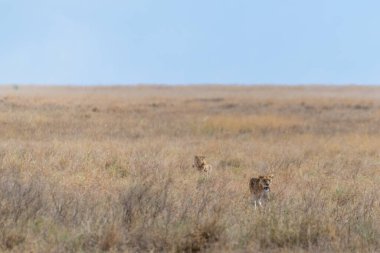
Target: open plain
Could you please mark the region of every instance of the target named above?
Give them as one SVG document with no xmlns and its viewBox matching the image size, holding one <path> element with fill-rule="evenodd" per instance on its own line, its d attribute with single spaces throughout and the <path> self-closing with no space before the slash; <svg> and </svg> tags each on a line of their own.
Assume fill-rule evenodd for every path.
<svg viewBox="0 0 380 253">
<path fill-rule="evenodd" d="M 3 86 L 0 90 L 0 250 L 18 252 L 287 252 L 380 252 L 380 87 L 335 86 L 142 86 L 120 87 L 59 87 Z M 251 177 L 270 173 L 274 175 L 270 200 L 262 208 L 254 209 L 250 198 L 248 184 Z M 205 176 L 192 167 L 194 155 L 204 155 L 213 168 L 210 176 Z"/>
</svg>

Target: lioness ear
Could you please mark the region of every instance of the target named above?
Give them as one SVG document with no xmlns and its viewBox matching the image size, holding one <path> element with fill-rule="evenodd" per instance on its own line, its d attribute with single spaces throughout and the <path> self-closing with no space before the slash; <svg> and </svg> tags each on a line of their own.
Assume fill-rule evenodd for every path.
<svg viewBox="0 0 380 253">
<path fill-rule="evenodd" d="M 268 175 L 269 178 L 273 179 L 274 175 L 272 174 Z"/>
</svg>

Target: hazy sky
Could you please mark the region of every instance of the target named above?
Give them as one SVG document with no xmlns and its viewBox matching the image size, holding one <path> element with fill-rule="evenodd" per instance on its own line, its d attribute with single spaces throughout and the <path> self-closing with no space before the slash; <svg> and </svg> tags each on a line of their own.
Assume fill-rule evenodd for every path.
<svg viewBox="0 0 380 253">
<path fill-rule="evenodd" d="M 0 83 L 83 84 L 113 84 L 156 83 L 184 84 L 193 83 L 239 83 L 243 84 L 260 83 L 294 84 L 307 83 L 349 83 L 380 84 L 380 1 L 376 0 L 233 0 L 47 0 L 0 0 Z"/>
</svg>

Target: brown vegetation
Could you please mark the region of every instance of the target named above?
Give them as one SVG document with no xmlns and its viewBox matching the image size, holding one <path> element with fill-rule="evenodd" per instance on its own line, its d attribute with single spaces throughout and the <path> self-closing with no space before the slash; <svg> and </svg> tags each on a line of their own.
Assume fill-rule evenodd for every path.
<svg viewBox="0 0 380 253">
<path fill-rule="evenodd" d="M 261 252 L 380 252 L 380 158 L 379 154 L 380 140 L 380 89 L 373 87 L 230 87 L 226 86 L 166 87 L 113 87 L 105 88 L 21 87 L 17 90 L 10 87 L 0 87 L 0 251 L 29 252 Z M 272 197 L 265 207 L 255 210 L 251 202 L 247 183 L 251 177 L 272 172 L 276 177 L 271 187 Z M 210 178 L 194 172 L 192 166 L 194 154 L 207 154 L 214 168 Z"/>
</svg>

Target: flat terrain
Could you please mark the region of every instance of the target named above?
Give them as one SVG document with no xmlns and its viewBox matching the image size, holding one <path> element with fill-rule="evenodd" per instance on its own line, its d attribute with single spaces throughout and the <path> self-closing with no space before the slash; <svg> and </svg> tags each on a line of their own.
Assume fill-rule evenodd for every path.
<svg viewBox="0 0 380 253">
<path fill-rule="evenodd" d="M 31 252 L 268 252 L 380 252 L 380 87 L 329 87 L 325 86 L 285 87 L 194 86 L 172 87 L 163 86 L 109 87 L 30 87 L 2 86 L 0 90 L 0 251 Z M 272 198 L 263 208 L 255 210 L 249 198 L 248 183 L 250 177 L 273 172 Z M 200 174 L 191 167 L 195 154 L 205 155 L 214 168 L 210 178 Z"/>
</svg>

